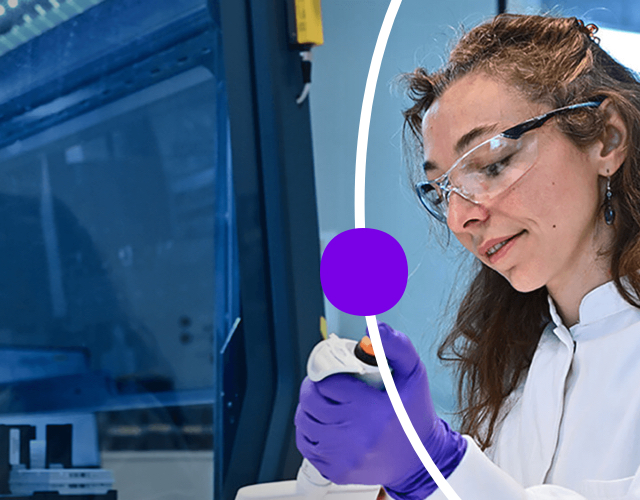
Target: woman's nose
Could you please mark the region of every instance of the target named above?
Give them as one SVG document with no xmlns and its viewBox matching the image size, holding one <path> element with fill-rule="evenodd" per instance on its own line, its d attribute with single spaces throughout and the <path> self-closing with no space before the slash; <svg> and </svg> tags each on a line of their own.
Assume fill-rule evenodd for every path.
<svg viewBox="0 0 640 500">
<path fill-rule="evenodd" d="M 454 233 L 471 229 L 476 225 L 485 222 L 489 216 L 489 212 L 483 204 L 471 200 L 453 191 L 450 196 L 448 205 L 447 224 Z"/>
</svg>

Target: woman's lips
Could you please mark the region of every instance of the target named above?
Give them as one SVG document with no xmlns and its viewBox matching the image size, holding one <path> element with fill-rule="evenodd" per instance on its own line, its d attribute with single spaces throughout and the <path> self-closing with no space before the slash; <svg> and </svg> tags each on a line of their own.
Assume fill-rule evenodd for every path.
<svg viewBox="0 0 640 500">
<path fill-rule="evenodd" d="M 514 235 L 506 238 L 500 238 L 489 241 L 483 245 L 481 253 L 484 256 L 488 259 L 490 263 L 494 263 L 499 259 L 503 257 L 513 245 L 518 237 L 525 233 L 524 230 Z"/>
</svg>

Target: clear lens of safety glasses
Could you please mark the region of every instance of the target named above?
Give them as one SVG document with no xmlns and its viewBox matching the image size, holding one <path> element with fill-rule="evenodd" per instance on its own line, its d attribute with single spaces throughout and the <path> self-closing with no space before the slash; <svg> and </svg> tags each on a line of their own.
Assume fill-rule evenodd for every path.
<svg viewBox="0 0 640 500">
<path fill-rule="evenodd" d="M 512 139 L 500 134 L 478 145 L 459 159 L 447 173 L 437 179 L 416 185 L 416 190 L 420 200 L 426 209 L 439 221 L 446 222 L 450 195 L 454 192 L 472 202 L 480 203 L 506 190 L 516 182 L 534 165 L 537 158 L 537 134 L 531 133 Z"/>
</svg>

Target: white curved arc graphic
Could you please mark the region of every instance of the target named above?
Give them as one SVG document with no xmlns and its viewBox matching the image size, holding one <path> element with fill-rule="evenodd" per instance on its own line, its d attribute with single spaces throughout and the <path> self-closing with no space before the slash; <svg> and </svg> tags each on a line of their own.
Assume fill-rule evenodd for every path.
<svg viewBox="0 0 640 500">
<path fill-rule="evenodd" d="M 355 228 L 365 228 L 365 189 L 366 157 L 370 122 L 375 91 L 382 60 L 389 36 L 396 16 L 402 0 L 391 0 L 380 30 L 372 58 L 366 83 L 361 112 L 358 136 L 356 156 L 355 189 Z M 448 500 L 461 500 L 446 480 L 432 460 L 417 434 L 410 420 L 401 400 L 391 375 L 380 337 L 375 316 L 367 316 L 366 321 L 374 350 L 377 363 L 387 392 L 404 431 L 423 464 L 440 489 L 444 493 Z"/>
</svg>

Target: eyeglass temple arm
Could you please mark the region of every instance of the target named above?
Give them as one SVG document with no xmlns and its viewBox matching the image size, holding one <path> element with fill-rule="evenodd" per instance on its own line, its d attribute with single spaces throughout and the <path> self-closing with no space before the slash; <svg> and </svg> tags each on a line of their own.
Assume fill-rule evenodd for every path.
<svg viewBox="0 0 640 500">
<path fill-rule="evenodd" d="M 566 112 L 588 107 L 596 108 L 601 104 L 604 99 L 580 103 L 556 109 L 541 116 L 530 119 L 503 132 L 501 135 L 509 139 L 518 139 L 526 132 L 540 127 L 551 118 L 559 114 Z"/>
</svg>

